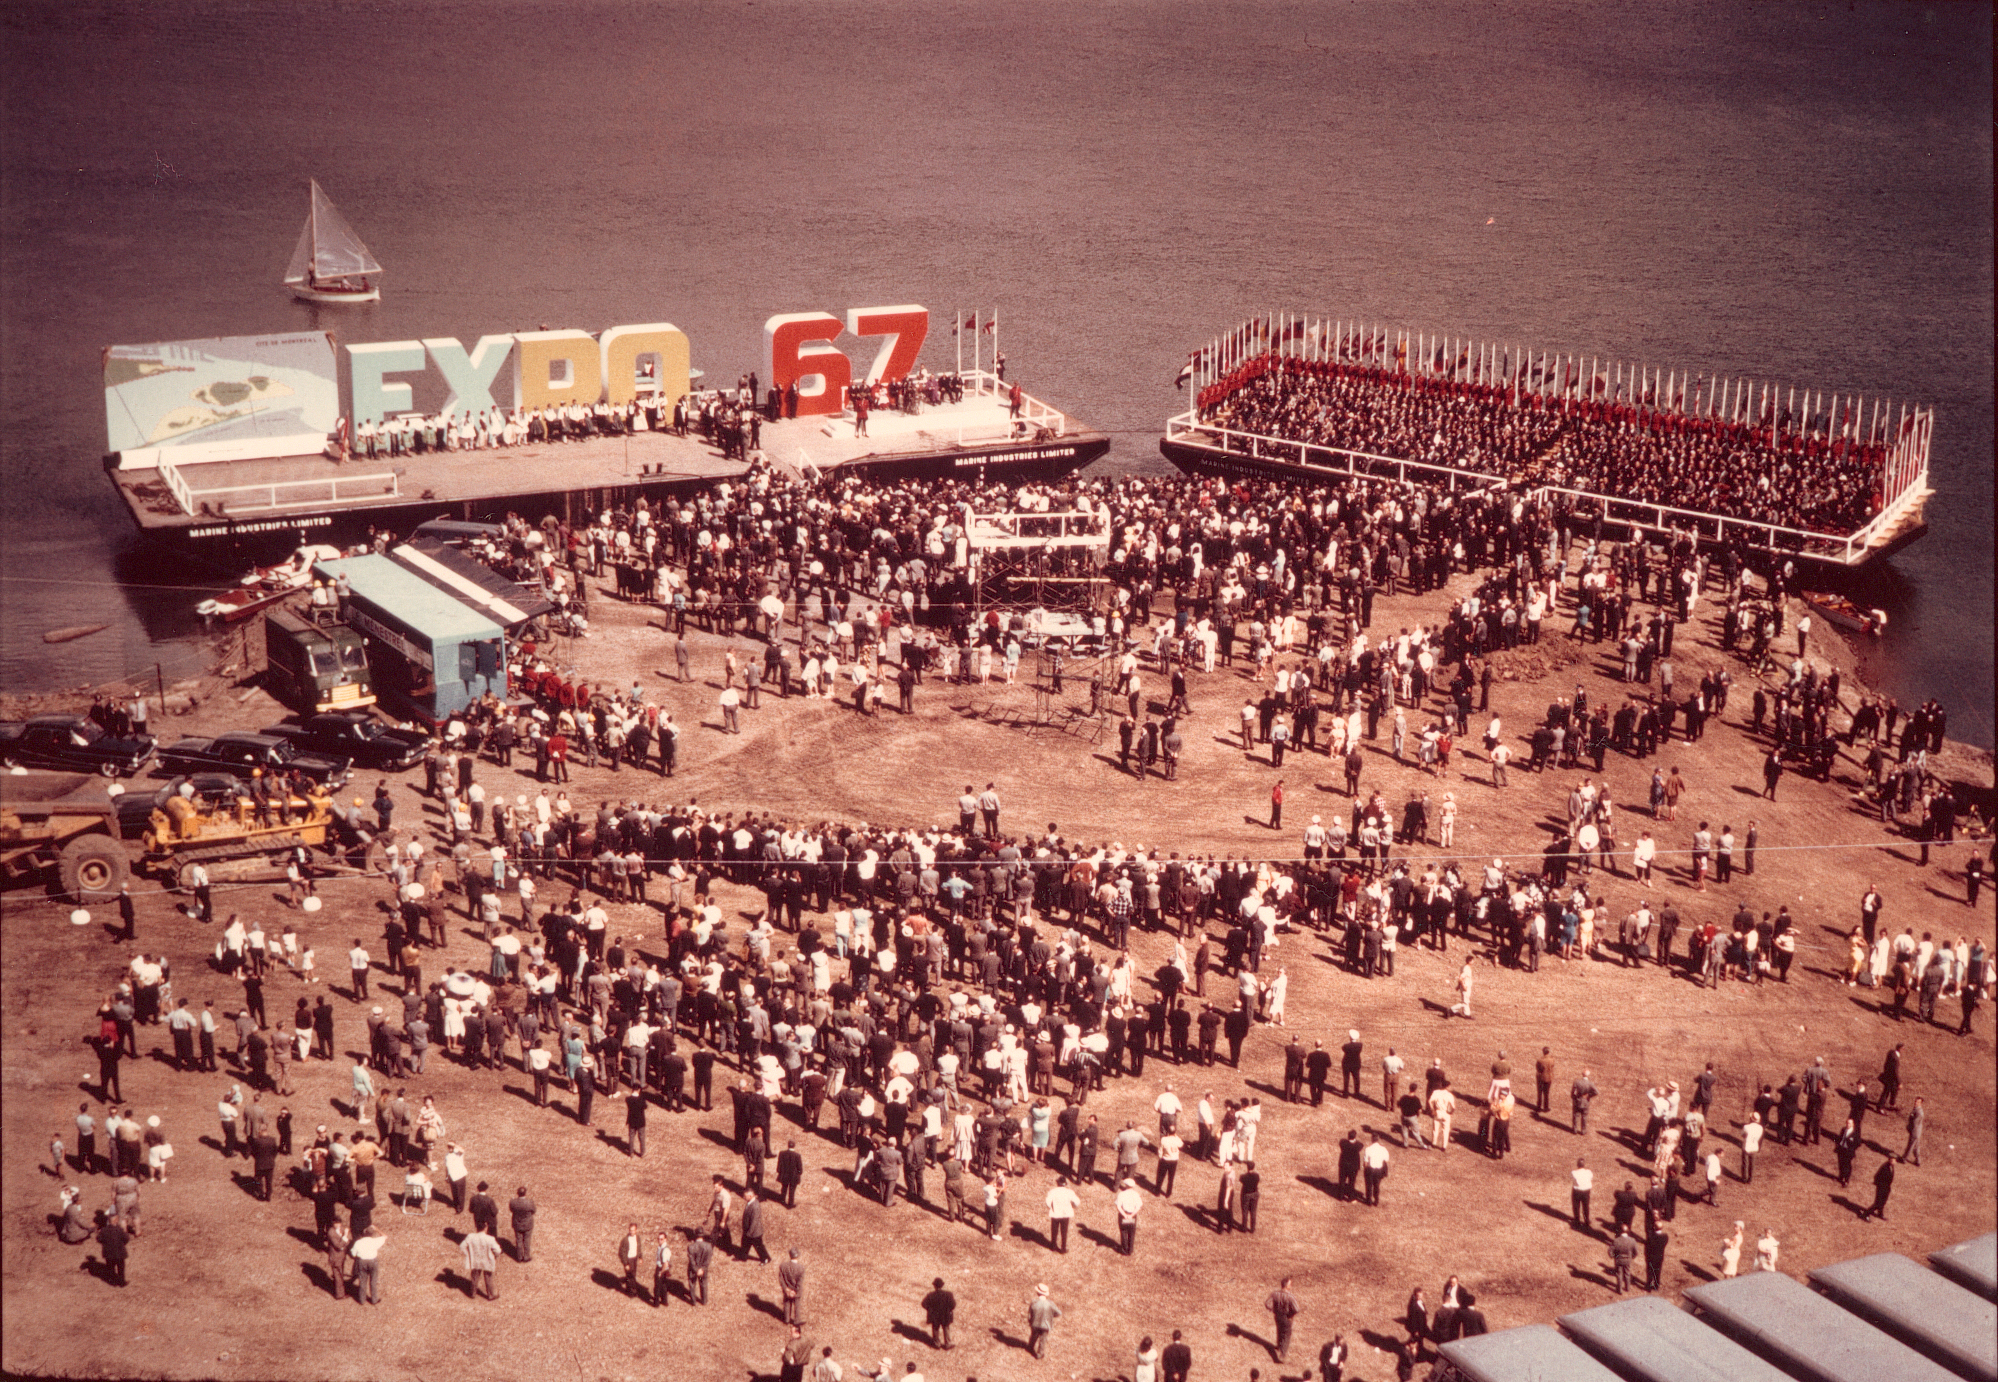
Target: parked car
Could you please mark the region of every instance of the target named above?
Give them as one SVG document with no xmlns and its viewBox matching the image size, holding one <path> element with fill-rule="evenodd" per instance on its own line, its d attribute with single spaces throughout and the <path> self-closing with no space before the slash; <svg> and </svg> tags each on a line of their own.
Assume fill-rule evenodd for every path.
<svg viewBox="0 0 1998 1382">
<path fill-rule="evenodd" d="M 423 730 L 389 725 L 363 711 L 316 713 L 297 725 L 284 724 L 268 727 L 261 733 L 289 740 L 298 749 L 328 756 L 349 757 L 355 766 L 366 771 L 401 772 L 421 762 L 432 740 Z"/>
<path fill-rule="evenodd" d="M 212 737 L 185 737 L 160 753 L 161 770 L 171 773 L 225 772 L 246 779 L 262 768 L 267 775 L 296 769 L 312 780 L 334 789 L 345 783 L 351 774 L 351 759 L 300 751 L 287 739 L 268 734 L 232 732 Z"/>
<path fill-rule="evenodd" d="M 142 771 L 157 752 L 157 740 L 151 735 L 116 738 L 87 717 L 72 715 L 43 715 L 24 722 L 0 722 L 0 764 L 72 772 L 94 772 L 106 776 L 128 776 Z"/>
<path fill-rule="evenodd" d="M 232 774 L 219 772 L 205 772 L 173 778 L 152 791 L 128 791 L 115 799 L 120 838 L 139 839 L 148 827 L 152 810 L 164 808 L 168 800 L 179 793 L 182 784 L 190 784 L 203 809 L 211 810 L 248 791 L 243 779 Z"/>
</svg>

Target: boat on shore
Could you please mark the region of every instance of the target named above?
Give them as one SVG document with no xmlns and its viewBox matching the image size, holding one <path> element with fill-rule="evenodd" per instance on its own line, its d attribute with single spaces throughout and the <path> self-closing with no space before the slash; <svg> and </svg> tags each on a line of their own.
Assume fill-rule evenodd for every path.
<svg viewBox="0 0 1998 1382">
<path fill-rule="evenodd" d="M 297 300 L 321 304 L 355 304 L 379 301 L 381 291 L 366 276 L 383 272 L 381 266 L 316 182 L 310 181 L 310 209 L 284 280 Z"/>
<path fill-rule="evenodd" d="M 1862 608 L 1846 597 L 1832 593 L 1804 592 L 1801 597 L 1812 611 L 1836 627 L 1849 632 L 1865 633 L 1876 637 L 1883 633 L 1887 625 L 1887 616 L 1884 610 Z"/>
<path fill-rule="evenodd" d="M 233 623 L 309 584 L 312 578 L 314 564 L 319 561 L 336 559 L 342 555 L 339 548 L 328 544 L 307 544 L 300 547 L 283 562 L 256 568 L 242 578 L 236 589 L 200 602 L 195 612 L 208 620 L 219 619 L 226 623 Z"/>
</svg>

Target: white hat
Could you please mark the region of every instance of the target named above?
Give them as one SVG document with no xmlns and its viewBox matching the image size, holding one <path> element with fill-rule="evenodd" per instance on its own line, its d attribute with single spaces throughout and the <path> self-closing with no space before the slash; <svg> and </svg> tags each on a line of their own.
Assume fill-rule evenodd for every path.
<svg viewBox="0 0 1998 1382">
<path fill-rule="evenodd" d="M 1349 1039 L 1358 1040 L 1360 1035 L 1358 1029 L 1349 1029 Z"/>
<path fill-rule="evenodd" d="M 160 1119 L 158 1115 L 153 1115 L 148 1118 L 147 1123 L 149 1127 L 158 1127 L 160 1124 Z"/>
</svg>

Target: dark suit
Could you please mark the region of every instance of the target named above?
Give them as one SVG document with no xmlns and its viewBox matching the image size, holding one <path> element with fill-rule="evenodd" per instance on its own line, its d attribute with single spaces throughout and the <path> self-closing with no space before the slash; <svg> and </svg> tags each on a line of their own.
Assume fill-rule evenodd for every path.
<svg viewBox="0 0 1998 1382">
<path fill-rule="evenodd" d="M 771 1260 L 764 1242 L 764 1203 L 760 1198 L 745 1202 L 741 1220 L 742 1245 L 740 1255 L 745 1261 L 752 1251 L 765 1263 Z"/>
<path fill-rule="evenodd" d="M 516 1260 L 523 1263 L 531 1261 L 531 1246 L 537 1208 L 535 1201 L 525 1195 L 516 1197 L 508 1203 L 515 1242 L 514 1249 Z"/>
<path fill-rule="evenodd" d="M 804 1170 L 803 1156 L 795 1149 L 788 1147 L 776 1157 L 776 1176 L 782 1202 L 788 1208 L 794 1208 L 797 1188 L 802 1181 Z"/>
<path fill-rule="evenodd" d="M 107 1221 L 98 1232 L 98 1240 L 103 1258 L 115 1285 L 122 1287 L 127 1284 L 127 1262 L 129 1247 L 129 1234 L 116 1218 Z"/>
</svg>

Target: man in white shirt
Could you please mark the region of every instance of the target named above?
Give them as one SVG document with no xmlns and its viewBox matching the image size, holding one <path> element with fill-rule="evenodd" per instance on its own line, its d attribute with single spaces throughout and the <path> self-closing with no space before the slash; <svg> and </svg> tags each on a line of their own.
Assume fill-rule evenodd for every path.
<svg viewBox="0 0 1998 1382">
<path fill-rule="evenodd" d="M 1057 1185 L 1048 1192 L 1045 1198 L 1049 1214 L 1051 1246 L 1058 1252 L 1067 1253 L 1069 1230 L 1081 1200 L 1064 1175 L 1058 1178 Z"/>
<path fill-rule="evenodd" d="M 1576 1228 L 1587 1232 L 1591 1221 L 1590 1201 L 1593 1182 L 1593 1172 L 1587 1168 L 1584 1159 L 1578 1157 L 1571 1178 L 1571 1218 Z"/>
<path fill-rule="evenodd" d="M 1363 1181 L 1365 1192 L 1365 1202 L 1373 1207 L 1380 1204 L 1380 1186 L 1388 1171 L 1389 1153 L 1375 1132 L 1362 1156 Z"/>
<path fill-rule="evenodd" d="M 356 1299 L 371 1305 L 379 1303 L 381 1298 L 379 1284 L 379 1255 L 386 1236 L 379 1227 L 371 1227 L 370 1231 L 354 1241 L 350 1250 L 355 1269 Z"/>
<path fill-rule="evenodd" d="M 1126 1178 L 1122 1183 L 1114 1199 L 1120 1229 L 1120 1252 L 1128 1257 L 1134 1254 L 1139 1214 L 1142 1208 L 1142 1198 L 1135 1179 Z"/>
</svg>

